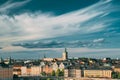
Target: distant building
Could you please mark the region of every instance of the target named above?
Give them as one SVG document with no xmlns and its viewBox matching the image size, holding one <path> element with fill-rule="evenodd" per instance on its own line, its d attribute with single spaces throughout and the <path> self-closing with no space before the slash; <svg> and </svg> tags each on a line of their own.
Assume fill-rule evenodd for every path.
<svg viewBox="0 0 120 80">
<path fill-rule="evenodd" d="M 112 70 L 115 72 L 119 72 L 120 74 L 120 67 L 116 67 Z"/>
<path fill-rule="evenodd" d="M 41 66 L 31 66 L 31 70 L 30 75 L 35 76 L 39 76 L 42 70 L 41 71 Z"/>
<path fill-rule="evenodd" d="M 13 68 L 11 67 L 1 67 L 0 65 L 0 80 L 13 80 Z"/>
<path fill-rule="evenodd" d="M 27 67 L 26 66 L 22 66 L 21 69 L 21 73 L 22 77 L 23 75 L 27 75 Z"/>
<path fill-rule="evenodd" d="M 54 71 L 57 71 L 59 69 L 59 65 L 56 61 L 55 63 L 53 63 L 52 67 Z"/>
<path fill-rule="evenodd" d="M 40 72 L 45 72 L 47 74 L 51 74 L 53 70 L 52 66 L 47 64 L 48 65 L 46 65 L 42 67 L 42 71 Z"/>
<path fill-rule="evenodd" d="M 14 65 L 13 68 L 13 75 L 19 75 L 17 76 L 21 75 L 21 67 L 23 66 L 19 65 Z"/>
<path fill-rule="evenodd" d="M 81 70 L 79 69 L 65 69 L 64 72 L 64 77 L 67 77 L 65 78 L 70 77 L 81 78 Z"/>
<path fill-rule="evenodd" d="M 67 67 L 69 66 L 68 62 L 61 62 L 59 65 L 59 69 L 62 70 L 63 70 Z"/>
<path fill-rule="evenodd" d="M 111 75 L 112 71 L 110 70 L 94 70 L 90 69 L 92 70 L 84 70 L 84 77 L 99 78 L 111 78 Z"/>
<path fill-rule="evenodd" d="M 63 61 L 68 59 L 68 53 L 66 47 L 63 53 L 61 58 L 48 58 L 44 57 L 43 60 L 44 61 Z"/>
</svg>

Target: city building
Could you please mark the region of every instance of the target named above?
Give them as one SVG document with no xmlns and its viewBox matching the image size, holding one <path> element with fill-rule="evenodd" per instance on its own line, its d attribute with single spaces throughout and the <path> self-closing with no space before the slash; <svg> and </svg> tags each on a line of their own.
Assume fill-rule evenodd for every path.
<svg viewBox="0 0 120 80">
<path fill-rule="evenodd" d="M 42 69 L 41 66 L 31 66 L 31 70 L 30 75 L 35 76 L 39 76 L 42 70 L 40 69 Z"/>
<path fill-rule="evenodd" d="M 47 65 L 49 64 L 46 65 L 42 67 L 42 71 L 40 72 L 45 72 L 47 74 L 51 74 L 53 70 L 52 65 Z"/>
<path fill-rule="evenodd" d="M 57 71 L 59 69 L 59 65 L 56 61 L 55 63 L 53 63 L 52 67 L 54 71 Z"/>
<path fill-rule="evenodd" d="M 70 77 L 81 78 L 81 70 L 79 69 L 64 69 L 64 77 L 67 77 L 65 78 Z"/>
<path fill-rule="evenodd" d="M 60 71 L 61 70 L 65 70 L 64 69 L 69 66 L 68 62 L 61 62 L 59 66 Z"/>
<path fill-rule="evenodd" d="M 120 74 L 120 67 L 116 67 L 112 70 L 114 70 L 114 72 L 119 72 Z"/>
<path fill-rule="evenodd" d="M 0 80 L 13 80 L 13 68 L 11 67 L 4 67 L 0 66 Z"/>
<path fill-rule="evenodd" d="M 21 76 L 27 75 L 27 67 L 26 66 L 22 66 L 21 69 Z"/>
<path fill-rule="evenodd" d="M 99 70 L 92 69 L 94 70 L 90 69 L 92 70 L 84 70 L 84 77 L 88 77 L 97 78 L 111 78 L 111 75 L 112 71 L 110 70 L 101 70 L 97 69 Z"/>
<path fill-rule="evenodd" d="M 68 59 L 68 53 L 66 47 L 63 53 L 61 58 L 46 58 L 46 56 L 44 56 L 43 61 L 63 61 Z"/>
<path fill-rule="evenodd" d="M 19 75 L 17 76 L 21 75 L 21 67 L 23 66 L 19 65 L 14 65 L 13 68 L 13 75 Z"/>
</svg>

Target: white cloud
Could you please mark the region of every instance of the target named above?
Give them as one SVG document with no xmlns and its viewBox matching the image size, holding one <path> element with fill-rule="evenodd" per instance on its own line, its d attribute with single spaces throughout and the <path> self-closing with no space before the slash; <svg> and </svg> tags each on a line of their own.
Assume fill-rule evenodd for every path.
<svg viewBox="0 0 120 80">
<path fill-rule="evenodd" d="M 42 13 L 38 12 L 34 13 L 24 13 L 17 15 L 13 15 L 13 17 L 6 15 L 0 15 L 0 42 L 6 42 L 10 43 L 16 41 L 30 40 L 37 39 L 51 38 L 63 36 L 75 34 L 77 33 L 82 34 L 86 34 L 100 31 L 107 27 L 109 25 L 106 25 L 107 19 L 98 21 L 94 21 L 94 19 L 98 18 L 103 15 L 112 11 L 110 10 L 106 10 L 111 7 L 106 5 L 110 2 L 108 1 L 101 1 L 89 7 L 79 10 L 65 14 L 58 16 L 52 15 L 48 13 Z M 4 11 L 8 9 L 12 9 L 15 6 L 20 6 L 28 2 L 29 0 L 26 1 L 17 3 L 13 3 L 9 5 L 9 2 L 4 4 L 3 6 L 0 6 L 0 11 Z M 88 25 L 82 26 L 82 24 L 87 24 L 88 21 L 93 21 Z"/>
<path fill-rule="evenodd" d="M 12 0 L 8 0 L 8 1 L 4 3 L 4 4 L 0 6 L 0 13 L 5 13 L 11 9 L 12 9 L 22 6 L 27 3 L 31 1 L 30 0 L 26 0 L 21 2 L 12 2 Z"/>
</svg>

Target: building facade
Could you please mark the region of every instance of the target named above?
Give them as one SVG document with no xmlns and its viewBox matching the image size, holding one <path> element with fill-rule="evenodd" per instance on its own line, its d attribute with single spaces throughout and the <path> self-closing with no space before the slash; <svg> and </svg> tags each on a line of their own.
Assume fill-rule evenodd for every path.
<svg viewBox="0 0 120 80">
<path fill-rule="evenodd" d="M 99 78 L 111 78 L 111 75 L 112 71 L 110 70 L 84 70 L 84 77 L 90 77 L 94 78 L 92 77 Z"/>
<path fill-rule="evenodd" d="M 68 59 L 68 53 L 66 47 L 63 53 L 62 52 L 62 57 L 58 58 L 48 58 L 44 57 L 43 60 L 44 61 L 55 61 L 53 60 L 59 61 L 63 61 Z"/>
<path fill-rule="evenodd" d="M 64 77 L 72 77 L 81 78 L 81 70 L 79 69 L 65 69 L 64 72 Z"/>
<path fill-rule="evenodd" d="M 13 68 L 11 67 L 0 67 L 0 80 L 13 80 Z"/>
<path fill-rule="evenodd" d="M 39 76 L 42 70 L 41 71 L 41 66 L 31 66 L 31 70 L 30 75 L 35 76 Z"/>
</svg>

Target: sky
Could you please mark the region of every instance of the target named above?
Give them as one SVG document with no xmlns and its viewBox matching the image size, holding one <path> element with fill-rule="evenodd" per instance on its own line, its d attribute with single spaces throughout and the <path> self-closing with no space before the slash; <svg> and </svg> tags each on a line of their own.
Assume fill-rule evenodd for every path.
<svg viewBox="0 0 120 80">
<path fill-rule="evenodd" d="M 43 57 L 43 54 L 47 54 L 49 58 L 50 57 L 60 57 L 65 48 L 68 48 L 69 56 L 70 57 L 92 57 L 99 58 L 108 57 L 115 58 L 119 57 L 120 58 L 120 25 L 120 0 L 0 0 L 0 57 L 4 57 L 4 58 L 8 57 L 19 58 L 34 58 L 34 59 Z"/>
</svg>

